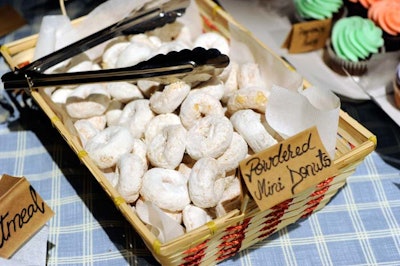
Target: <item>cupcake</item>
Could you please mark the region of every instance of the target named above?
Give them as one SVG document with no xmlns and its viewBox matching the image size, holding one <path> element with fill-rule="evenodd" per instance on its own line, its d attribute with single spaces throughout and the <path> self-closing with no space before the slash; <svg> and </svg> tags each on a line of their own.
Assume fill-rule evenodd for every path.
<svg viewBox="0 0 400 266">
<path fill-rule="evenodd" d="M 382 1 L 380 0 L 344 0 L 344 4 L 347 8 L 348 12 L 348 16 L 360 16 L 366 18 L 367 18 L 367 15 L 369 7 L 375 2 Z"/>
<path fill-rule="evenodd" d="M 294 3 L 296 12 L 295 16 L 297 21 L 323 20 L 324 19 L 332 18 L 333 21 L 335 21 L 341 17 L 345 16 L 345 9 L 343 5 L 343 0 L 294 0 Z"/>
<path fill-rule="evenodd" d="M 373 3 L 369 8 L 368 13 L 368 18 L 370 19 L 378 26 L 383 30 L 383 36 L 385 48 L 385 51 L 393 51 L 400 50 L 400 0 L 386 0 Z"/>
<path fill-rule="evenodd" d="M 380 53 L 384 43 L 382 36 L 382 30 L 374 24 L 371 20 L 357 16 L 353 16 L 340 19 L 333 27 L 330 39 L 324 50 L 323 59 L 330 68 L 339 74 L 344 75 L 348 74 L 358 76 L 366 74 L 368 61 L 374 54 Z"/>
<path fill-rule="evenodd" d="M 396 69 L 395 78 L 393 83 L 394 91 L 394 98 L 396 107 L 400 109 L 400 63 L 399 63 Z"/>
</svg>

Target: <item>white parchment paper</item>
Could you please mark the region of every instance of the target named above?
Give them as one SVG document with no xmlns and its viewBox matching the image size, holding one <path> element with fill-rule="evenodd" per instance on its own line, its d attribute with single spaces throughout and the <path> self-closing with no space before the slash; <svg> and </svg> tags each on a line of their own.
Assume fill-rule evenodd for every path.
<svg viewBox="0 0 400 266">
<path fill-rule="evenodd" d="M 266 111 L 266 119 L 271 127 L 279 133 L 283 138 L 287 138 L 313 126 L 317 127 L 321 140 L 330 156 L 334 159 L 339 117 L 340 107 L 340 99 L 330 91 L 326 89 L 311 87 L 306 89 L 292 90 L 274 85 L 272 89 Z"/>
<path fill-rule="evenodd" d="M 163 243 L 167 242 L 180 236 L 185 233 L 184 227 L 177 222 L 166 214 L 158 207 L 151 202 L 138 200 L 136 203 L 136 212 L 141 220 L 145 223 L 151 232 Z"/>
</svg>

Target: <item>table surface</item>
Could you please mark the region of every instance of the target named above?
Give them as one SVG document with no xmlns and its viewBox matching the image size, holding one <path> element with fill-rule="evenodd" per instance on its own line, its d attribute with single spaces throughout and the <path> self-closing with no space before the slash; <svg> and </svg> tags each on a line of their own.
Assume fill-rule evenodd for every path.
<svg viewBox="0 0 400 266">
<path fill-rule="evenodd" d="M 15 176 L 25 176 L 56 214 L 49 222 L 48 249 L 47 265 L 158 265 L 137 234 L 115 207 L 103 190 L 53 127 L 47 117 L 31 103 L 31 99 L 19 95 L 15 98 L 24 105 L 14 109 L 9 106 L 8 95 L 0 96 L 0 172 Z M 400 265 L 400 128 L 374 103 L 370 101 L 351 103 L 342 101 L 342 108 L 377 136 L 378 144 L 376 151 L 367 156 L 354 174 L 347 179 L 347 183 L 328 204 L 326 207 L 311 216 L 281 230 L 270 237 L 226 260 L 220 265 Z M 0 38 L 0 43 L 7 43 L 38 32 L 42 16 L 52 13 L 59 14 L 58 3 L 49 1 L 0 1 L 0 6 L 6 3 L 13 5 L 27 20 L 28 24 L 10 34 Z M 100 1 L 67 1 L 67 7 L 72 18 L 84 15 Z M 0 62 L 0 75 L 10 70 L 1 57 Z"/>
</svg>

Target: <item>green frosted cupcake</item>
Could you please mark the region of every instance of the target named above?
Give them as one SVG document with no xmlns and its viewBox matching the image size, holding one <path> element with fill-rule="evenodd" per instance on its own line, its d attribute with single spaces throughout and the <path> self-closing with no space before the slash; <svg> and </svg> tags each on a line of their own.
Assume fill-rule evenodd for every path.
<svg viewBox="0 0 400 266">
<path fill-rule="evenodd" d="M 343 0 L 294 0 L 294 4 L 296 9 L 297 14 L 297 18 L 299 21 L 312 20 L 321 20 L 330 18 L 334 19 L 338 17 L 343 15 L 344 7 Z"/>
<path fill-rule="evenodd" d="M 328 66 L 340 74 L 344 75 L 348 73 L 352 75 L 363 75 L 367 70 L 367 64 L 369 59 L 375 54 L 379 53 L 383 47 L 384 42 L 382 30 L 374 24 L 371 20 L 357 16 L 353 16 L 341 19 L 333 26 L 330 41 L 326 47 L 324 54 L 324 59 Z"/>
</svg>

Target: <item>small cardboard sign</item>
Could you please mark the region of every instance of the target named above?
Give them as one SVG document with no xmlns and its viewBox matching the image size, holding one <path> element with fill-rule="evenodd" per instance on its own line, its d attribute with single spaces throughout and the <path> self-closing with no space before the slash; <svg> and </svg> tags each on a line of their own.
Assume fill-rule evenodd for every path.
<svg viewBox="0 0 400 266">
<path fill-rule="evenodd" d="M 9 258 L 55 214 L 53 212 L 24 177 L 20 178 L 7 175 L 3 175 L 0 179 L 0 250 L 0 256 L 4 258 Z"/>
<path fill-rule="evenodd" d="M 323 181 L 327 178 L 335 175 L 337 171 L 333 161 L 330 157 L 322 143 L 316 127 L 313 127 L 298 134 L 278 143 L 262 152 L 255 154 L 247 158 L 240 163 L 240 174 L 246 185 L 249 192 L 257 204 L 261 211 L 269 209 L 279 203 L 291 198 L 305 190 Z"/>
<path fill-rule="evenodd" d="M 327 19 L 323 20 L 316 20 L 294 24 L 286 39 L 281 48 L 287 48 L 290 53 L 300 53 L 307 52 L 323 48 L 330 34 L 331 28 L 331 19 Z"/>
</svg>

